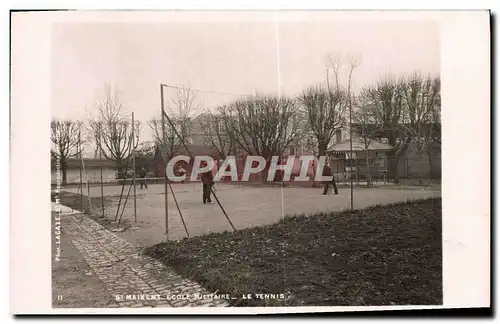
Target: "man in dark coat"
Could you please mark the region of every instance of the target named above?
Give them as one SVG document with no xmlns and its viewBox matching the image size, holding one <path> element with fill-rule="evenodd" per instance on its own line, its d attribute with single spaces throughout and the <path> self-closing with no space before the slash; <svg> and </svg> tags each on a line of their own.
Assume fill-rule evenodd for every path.
<svg viewBox="0 0 500 324">
<path fill-rule="evenodd" d="M 140 189 L 143 189 L 143 185 L 144 186 L 146 190 L 148 187 L 146 179 L 147 173 L 145 168 L 143 166 L 139 171 L 140 185 Z"/>
<path fill-rule="evenodd" d="M 207 203 L 212 203 L 211 198 L 211 193 L 212 187 L 214 183 L 212 170 L 209 170 L 201 174 L 201 178 L 203 186 L 203 204 Z M 203 163 L 201 167 L 206 167 L 207 163 Z"/>
<path fill-rule="evenodd" d="M 327 195 L 329 188 L 330 185 L 332 185 L 334 190 L 334 194 L 337 195 L 338 195 L 338 189 L 334 178 L 331 169 L 328 164 L 325 164 L 325 165 L 323 169 L 323 176 L 332 176 L 332 180 L 330 181 L 324 181 L 324 189 L 322 195 Z"/>
</svg>

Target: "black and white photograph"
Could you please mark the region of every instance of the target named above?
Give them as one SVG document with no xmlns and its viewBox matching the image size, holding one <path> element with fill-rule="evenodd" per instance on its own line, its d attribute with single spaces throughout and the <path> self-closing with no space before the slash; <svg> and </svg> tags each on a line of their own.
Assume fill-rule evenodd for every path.
<svg viewBox="0 0 500 324">
<path fill-rule="evenodd" d="M 50 307 L 54 312 L 67 309 L 126 309 L 176 312 L 191 308 L 193 314 L 208 309 L 280 309 L 287 313 L 303 307 L 346 307 L 350 310 L 374 307 L 444 307 L 446 293 L 444 244 L 448 244 L 443 196 L 455 189 L 446 185 L 446 170 L 476 159 L 477 148 L 467 147 L 475 133 L 465 126 L 460 137 L 450 138 L 443 130 L 452 126 L 453 107 L 445 99 L 445 84 L 453 78 L 444 48 L 443 25 L 437 13 L 405 12 L 312 10 L 194 11 L 85 11 L 12 13 L 12 45 L 16 50 L 16 21 L 29 21 L 29 16 L 53 15 L 46 44 L 49 60 L 41 64 L 49 77 L 43 85 L 50 113 L 37 121 L 49 136 L 40 156 L 23 152 L 28 159 L 46 160 L 41 180 L 47 179 L 44 200 L 50 199 L 50 210 L 39 209 L 37 216 L 52 225 L 37 229 L 50 243 L 50 256 L 44 261 L 50 265 Z M 489 208 L 478 226 L 470 223 L 471 233 L 486 240 L 476 256 L 484 261 L 475 265 L 489 265 Z M 453 175 L 464 178 L 464 190 L 483 188 L 467 180 L 483 181 L 471 167 Z M 489 281 L 475 296 L 489 304 Z M 488 98 L 471 109 L 488 112 Z M 459 153 L 445 157 L 450 146 L 458 147 Z M 489 65 L 488 56 L 476 59 Z M 484 279 L 489 277 L 489 268 L 483 268 Z M 486 11 L 475 18 L 489 19 Z M 446 196 L 446 203 L 453 204 L 453 196 Z M 489 127 L 489 118 L 484 124 L 473 127 Z M 13 92 L 16 86 L 13 69 Z"/>
</svg>

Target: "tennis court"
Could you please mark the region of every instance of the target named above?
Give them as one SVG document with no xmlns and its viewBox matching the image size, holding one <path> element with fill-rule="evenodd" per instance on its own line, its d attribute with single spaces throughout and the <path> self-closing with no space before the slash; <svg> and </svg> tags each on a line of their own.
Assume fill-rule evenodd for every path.
<svg viewBox="0 0 500 324">
<path fill-rule="evenodd" d="M 342 211 L 350 208 L 350 188 L 339 188 L 339 195 L 321 195 L 322 188 L 314 188 L 255 186 L 243 186 L 236 184 L 223 184 L 217 183 L 214 188 L 218 198 L 235 228 L 239 229 L 275 223 L 286 215 L 297 214 L 307 214 L 328 211 Z M 214 198 L 214 204 L 202 204 L 202 190 L 200 182 L 173 185 L 172 186 L 176 199 L 185 221 L 190 236 L 204 235 L 213 232 L 232 231 L 231 225 Z M 146 189 L 136 189 L 137 227 L 118 234 L 138 246 L 146 246 L 165 241 L 166 223 L 165 219 L 164 196 L 165 188 L 163 184 L 152 184 Z M 441 196 L 441 191 L 437 189 L 406 188 L 405 189 L 388 188 L 354 188 L 354 208 L 359 209 L 378 204 L 386 204 L 414 199 Z M 168 201 L 168 214 L 169 238 L 175 240 L 186 238 L 186 232 L 171 192 L 169 188 Z M 104 194 L 109 200 L 105 207 L 107 218 L 115 219 L 122 186 L 103 186 Z M 133 188 L 124 209 L 122 219 L 134 222 Z M 92 186 L 90 190 L 91 197 L 101 197 L 101 186 Z M 126 185 L 122 197 L 126 196 L 130 186 Z M 76 187 L 67 190 L 77 192 Z M 124 197 L 120 205 L 124 206 Z"/>
</svg>

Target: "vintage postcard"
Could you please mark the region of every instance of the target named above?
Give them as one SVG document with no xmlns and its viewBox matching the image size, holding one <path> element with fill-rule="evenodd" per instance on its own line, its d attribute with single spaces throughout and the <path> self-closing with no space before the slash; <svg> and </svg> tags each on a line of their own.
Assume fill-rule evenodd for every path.
<svg viewBox="0 0 500 324">
<path fill-rule="evenodd" d="M 490 307 L 490 203 L 489 199 L 490 15 L 488 11 L 336 11 L 332 10 L 174 11 L 81 11 L 11 12 L 12 132 L 12 173 L 27 179 L 18 182 L 12 177 L 13 198 L 11 235 L 12 313 L 83 314 L 93 313 L 118 314 L 247 314 Z M 26 160 L 37 161 L 37 169 L 26 173 Z"/>
</svg>

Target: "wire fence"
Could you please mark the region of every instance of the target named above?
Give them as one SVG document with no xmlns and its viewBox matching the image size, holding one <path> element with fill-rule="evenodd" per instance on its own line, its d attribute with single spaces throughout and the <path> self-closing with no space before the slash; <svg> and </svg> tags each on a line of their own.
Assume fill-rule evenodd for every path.
<svg viewBox="0 0 500 324">
<path fill-rule="evenodd" d="M 342 183 L 348 183 L 352 180 L 356 183 L 365 182 L 369 180 L 373 183 L 393 183 L 402 179 L 406 180 L 417 179 L 439 180 L 441 176 L 441 163 L 440 158 L 430 159 L 427 157 L 416 157 L 412 158 L 404 157 L 399 159 L 391 158 L 373 158 L 368 160 L 364 159 L 334 161 L 332 164 L 332 171 L 337 182 Z"/>
<path fill-rule="evenodd" d="M 357 185 L 366 183 L 370 179 L 372 184 L 392 183 L 404 180 L 416 180 L 420 179 L 437 180 L 441 179 L 441 162 L 439 157 L 430 160 L 426 157 L 404 157 L 400 159 L 382 158 L 373 158 L 368 161 L 364 159 L 348 160 L 331 160 L 330 165 L 335 181 L 340 185 L 349 185 L 351 180 Z M 259 183 L 280 183 L 286 180 L 287 184 L 295 183 L 302 186 L 308 186 L 314 182 L 315 173 L 312 167 L 308 170 L 307 175 L 310 180 L 306 181 L 300 178 L 300 167 L 296 168 L 289 180 L 283 179 L 283 171 L 277 170 L 273 179 L 268 181 L 266 171 L 250 175 L 245 182 L 243 178 L 244 161 L 238 161 L 237 166 L 237 179 L 227 176 L 221 177 L 219 182 L 224 183 L 238 182 Z M 102 169 L 97 166 L 93 169 L 87 167 L 84 174 L 81 174 L 83 182 L 91 186 L 102 185 L 106 186 L 115 185 L 131 185 L 135 179 L 131 176 L 131 169 L 127 174 L 126 178 L 119 178 L 115 169 L 107 167 Z M 149 185 L 164 184 L 165 180 L 164 172 L 155 165 L 150 165 L 148 174 L 145 179 L 136 176 L 136 185 L 138 186 L 144 181 Z M 74 187 L 80 185 L 80 169 L 71 169 L 66 171 L 67 182 L 65 187 Z M 192 166 L 184 165 L 187 172 L 185 179 L 180 183 L 187 183 L 192 182 L 191 176 Z M 53 169 L 53 185 L 55 185 L 55 175 Z M 200 182 L 199 175 L 195 181 Z"/>
<path fill-rule="evenodd" d="M 136 228 L 147 229 L 148 240 L 154 243 L 164 238 L 161 232 L 165 227 L 162 209 L 168 208 L 171 234 L 170 239 L 200 235 L 202 226 L 207 226 L 213 229 L 212 222 L 218 226 L 227 228 L 228 224 L 222 225 L 224 218 L 212 207 L 205 207 L 202 203 L 202 184 L 197 181 L 190 182 L 190 172 L 186 184 L 168 183 L 169 203 L 164 203 L 163 198 L 165 177 L 156 177 L 136 178 L 136 192 L 133 178 L 116 179 L 112 182 L 101 183 L 96 178 L 70 188 L 62 186 L 61 190 L 71 197 L 60 202 L 74 209 L 81 210 L 114 231 L 127 231 Z M 390 188 L 393 180 L 388 177 L 390 164 L 375 163 L 370 165 L 373 184 L 373 189 L 364 190 L 367 169 L 361 161 L 353 161 L 353 168 L 337 172 L 342 166 L 332 163 L 332 170 L 340 192 L 340 197 L 325 200 L 319 198 L 323 190 L 321 183 L 305 182 L 286 183 L 282 181 L 272 181 L 266 184 L 255 181 L 248 182 L 236 181 L 226 178 L 216 181 L 214 189 L 230 216 L 234 218 L 236 228 L 246 222 L 247 217 L 252 217 L 250 212 L 254 206 L 264 204 L 256 214 L 263 213 L 268 217 L 275 218 L 286 213 L 312 212 L 327 205 L 346 206 L 349 200 L 349 188 L 352 179 L 353 185 L 361 188 L 353 190 L 353 208 L 359 208 L 365 205 L 367 200 L 379 203 L 388 203 L 394 200 L 392 193 L 404 197 L 408 193 L 397 190 L 384 191 L 388 187 L 376 184 L 388 183 Z M 397 166 L 405 172 L 402 176 L 417 176 L 418 172 L 424 173 L 425 169 L 419 170 L 411 159 L 402 159 Z M 424 190 L 411 190 L 410 196 L 416 191 L 418 197 L 429 194 Z M 146 181 L 149 187 L 142 190 L 141 181 Z M 302 187 L 287 189 L 286 185 Z M 282 204 L 276 203 L 280 195 L 282 200 Z M 91 174 L 89 170 L 81 171 L 85 179 L 85 171 Z M 431 191 L 440 187 L 431 185 Z M 279 188 L 265 188 L 269 185 Z M 243 174 L 238 174 L 240 180 Z M 431 184 L 426 181 L 423 185 Z M 255 185 L 256 188 L 246 187 Z M 280 185 L 284 190 L 279 191 Z M 406 185 L 400 187 L 408 189 Z"/>
</svg>

